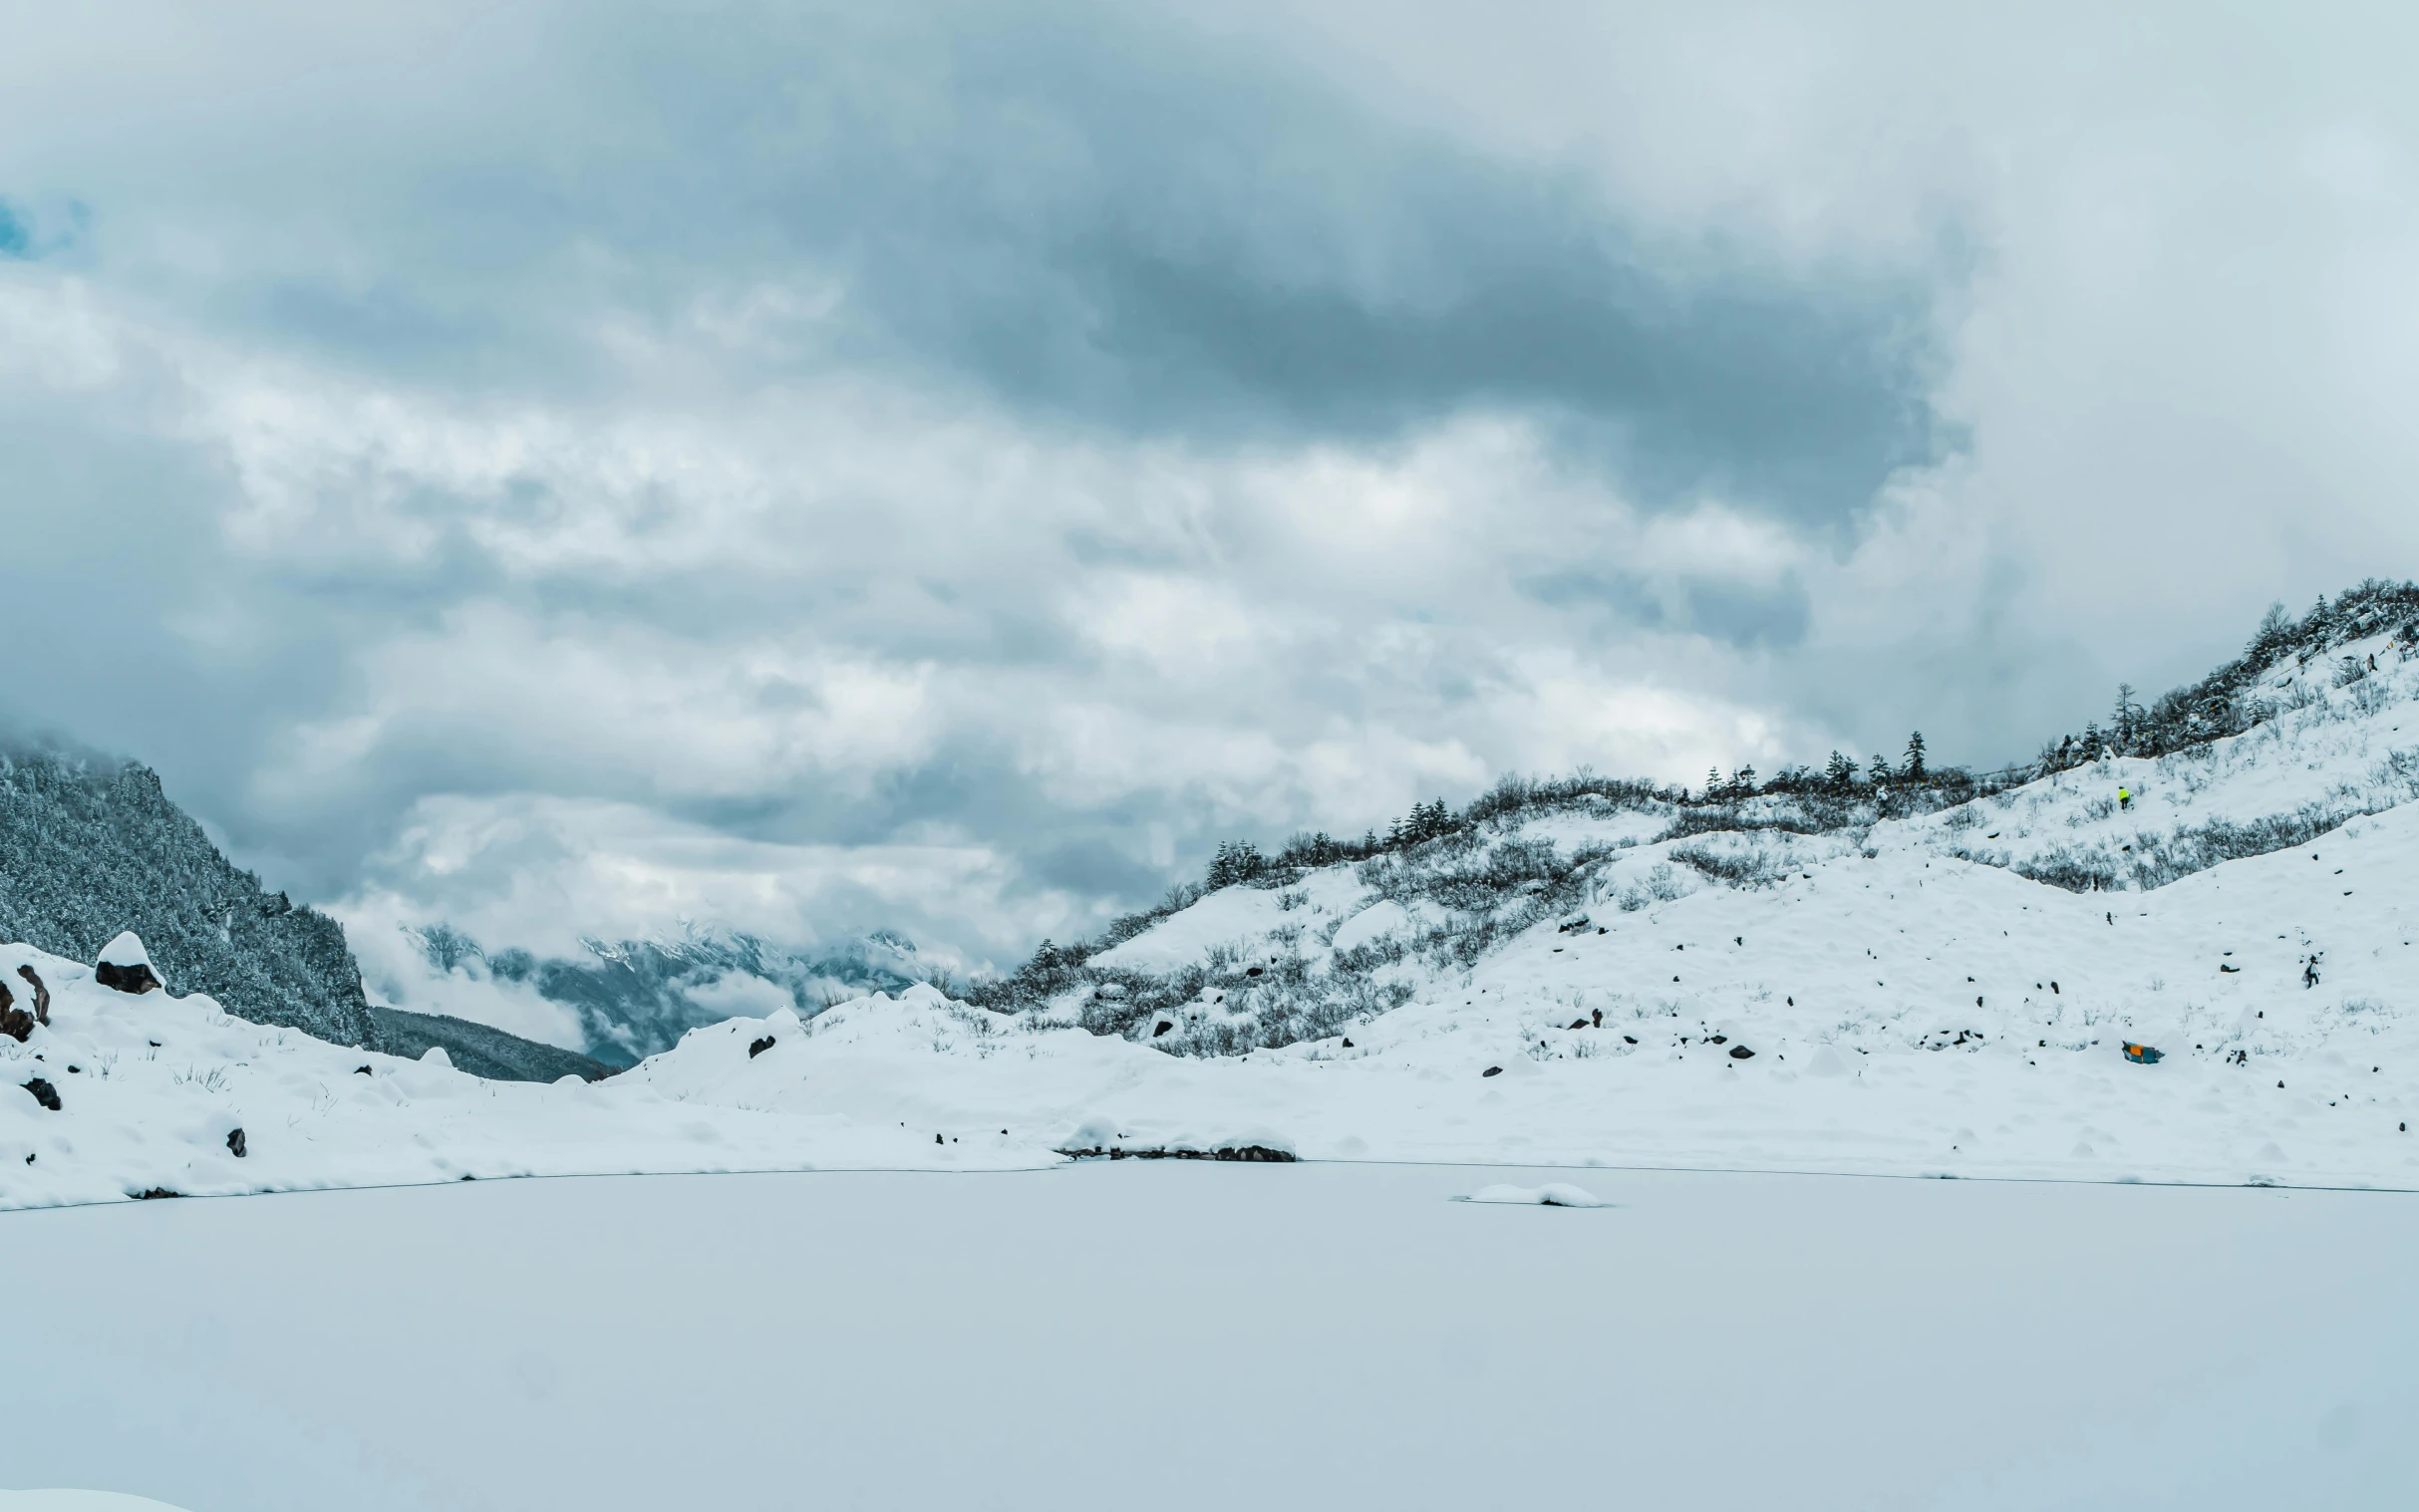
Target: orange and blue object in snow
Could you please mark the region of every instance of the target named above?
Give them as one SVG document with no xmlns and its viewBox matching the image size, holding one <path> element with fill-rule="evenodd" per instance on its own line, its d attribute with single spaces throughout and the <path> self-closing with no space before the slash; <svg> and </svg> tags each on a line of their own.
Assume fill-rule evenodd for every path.
<svg viewBox="0 0 2419 1512">
<path fill-rule="evenodd" d="M 2144 1064 L 2157 1063 L 2162 1058 L 2162 1053 L 2155 1049 L 2146 1045 L 2127 1042 L 2123 1044 L 2123 1054 L 2128 1060 Z"/>
</svg>

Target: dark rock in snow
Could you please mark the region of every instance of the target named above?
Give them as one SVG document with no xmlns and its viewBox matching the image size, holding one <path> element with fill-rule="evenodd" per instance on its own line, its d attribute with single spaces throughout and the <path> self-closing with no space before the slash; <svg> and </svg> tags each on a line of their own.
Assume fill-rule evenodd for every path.
<svg viewBox="0 0 2419 1512">
<path fill-rule="evenodd" d="M 181 1198 L 184 1194 L 158 1185 L 130 1195 L 137 1200 L 156 1200 Z"/>
<path fill-rule="evenodd" d="M 1245 975 L 1250 978 L 1256 978 L 1265 974 L 1265 968 L 1258 966 L 1253 966 L 1246 971 Z"/>
<path fill-rule="evenodd" d="M 1213 1158 L 1221 1161 L 1255 1163 L 1292 1163 L 1298 1158 L 1291 1152 L 1255 1144 L 1247 1144 L 1222 1148 L 1211 1152 Z"/>
<path fill-rule="evenodd" d="M 62 1111 L 62 1102 L 54 1085 L 45 1078 L 36 1076 L 23 1083 L 23 1087 L 45 1108 L 52 1111 Z"/>
<path fill-rule="evenodd" d="M 28 1042 L 35 1024 L 33 1016 L 24 1010 L 6 1006 L 4 1001 L 0 1001 L 0 1033 L 22 1044 Z"/>
<path fill-rule="evenodd" d="M 226 1145 L 232 1155 L 237 1158 L 245 1158 L 247 1153 L 247 1142 L 245 1132 L 240 1126 L 230 1131 L 226 1139 Z"/>
<path fill-rule="evenodd" d="M 749 1048 L 749 1056 L 752 1059 L 772 1048 L 776 1042 L 776 1037 L 768 1035 L 753 1041 Z"/>
<path fill-rule="evenodd" d="M 18 970 L 19 976 L 28 983 L 34 993 L 34 1012 L 37 1022 L 46 1028 L 49 1024 L 50 995 L 46 985 L 30 965 L 21 965 Z"/>
<path fill-rule="evenodd" d="M 1152 1032 L 1152 1037 L 1157 1038 L 1165 1035 L 1172 1031 L 1175 1026 L 1172 1021 L 1161 1020 L 1156 1023 Z"/>
<path fill-rule="evenodd" d="M 1742 1044 L 1731 1048 L 1728 1053 L 1731 1058 L 1741 1060 L 1753 1058 L 1756 1053 Z"/>
<path fill-rule="evenodd" d="M 1130 1148 L 1119 1146 L 1061 1149 L 1056 1152 L 1074 1159 L 1096 1158 L 1153 1160 L 1167 1159 L 1254 1163 L 1294 1163 L 1298 1157 L 1289 1151 L 1258 1144 L 1227 1145 L 1211 1150 L 1183 1148 Z"/>
<path fill-rule="evenodd" d="M 1354 1043 L 1348 1036 L 1342 1043 L 1342 1048 L 1349 1049 L 1355 1048 Z"/>
<path fill-rule="evenodd" d="M 1589 1028 L 1589 1021 L 1584 1019 L 1574 1020 L 1567 1028 L 1574 1031 Z"/>
<path fill-rule="evenodd" d="M 1499 1065 L 1491 1066 L 1482 1071 L 1482 1078 L 1487 1077 L 1492 1077 L 1501 1074 L 1503 1068 Z"/>
<path fill-rule="evenodd" d="M 99 985 L 134 995 L 141 995 L 160 988 L 160 982 L 148 964 L 139 962 L 131 966 L 124 966 L 105 961 L 96 965 L 94 979 Z"/>
</svg>

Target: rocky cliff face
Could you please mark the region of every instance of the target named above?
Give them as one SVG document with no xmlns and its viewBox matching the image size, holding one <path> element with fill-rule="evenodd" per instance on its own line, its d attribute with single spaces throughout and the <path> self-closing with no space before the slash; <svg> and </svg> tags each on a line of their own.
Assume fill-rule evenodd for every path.
<svg viewBox="0 0 2419 1512">
<path fill-rule="evenodd" d="M 166 797 L 156 775 L 146 766 L 57 751 L 0 752 L 0 937 L 88 963 L 121 930 L 139 933 L 172 993 L 206 993 L 239 1017 L 351 1046 L 380 1047 L 356 963 L 337 922 L 263 888 L 257 877 L 230 864 L 193 819 Z"/>
</svg>

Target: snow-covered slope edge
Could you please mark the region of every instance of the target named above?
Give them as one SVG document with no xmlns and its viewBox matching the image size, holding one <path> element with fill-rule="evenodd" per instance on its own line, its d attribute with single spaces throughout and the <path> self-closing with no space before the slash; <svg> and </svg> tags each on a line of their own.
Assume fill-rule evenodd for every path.
<svg viewBox="0 0 2419 1512">
<path fill-rule="evenodd" d="M 861 1123 L 832 1113 L 763 1111 L 733 1098 L 710 1105 L 679 1084 L 677 1067 L 709 1058 L 704 1044 L 659 1059 L 655 1084 L 491 1082 L 451 1068 L 438 1053 L 418 1061 L 331 1045 L 301 1033 L 232 1018 L 204 995 L 131 994 L 99 985 L 93 968 L 20 945 L 0 946 L 0 983 L 12 984 L 18 1011 L 33 1012 L 30 970 L 49 992 L 49 1026 L 31 1026 L 23 1043 L 0 1034 L 0 1207 L 48 1206 L 161 1194 L 192 1196 L 538 1175 L 847 1168 L 1003 1169 L 1057 1163 L 1048 1141 L 1031 1136 L 934 1144 L 934 1130 Z"/>
<path fill-rule="evenodd" d="M 2152 894 L 2076 894 L 1910 846 L 1820 863 L 1767 890 L 1712 888 L 1579 930 L 1546 929 L 1347 1034 L 1240 1057 L 1179 1057 L 1122 1039 L 920 996 L 859 999 L 800 1027 L 780 1017 L 708 1029 L 622 1078 L 697 1101 L 956 1131 L 1042 1130 L 1047 1141 L 1200 1148 L 1256 1130 L 1309 1158 L 1677 1166 L 1912 1175 L 2419 1187 L 2419 1062 L 2403 987 L 2419 964 L 2419 807 L 2347 823 L 2318 847 L 2224 863 Z M 2124 1043 L 2145 1040 L 2165 1054 L 2155 1065 L 2127 1061 Z M 742 1054 L 756 1037 L 778 1037 L 759 1057 Z"/>
</svg>

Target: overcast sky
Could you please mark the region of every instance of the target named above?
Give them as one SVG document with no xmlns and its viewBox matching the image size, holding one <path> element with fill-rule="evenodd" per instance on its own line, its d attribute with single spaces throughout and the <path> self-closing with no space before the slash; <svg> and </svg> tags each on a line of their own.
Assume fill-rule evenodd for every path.
<svg viewBox="0 0 2419 1512">
<path fill-rule="evenodd" d="M 1898 750 L 1920 725 L 1938 758 L 1996 765 L 2104 710 L 2119 679 L 2159 690 L 2235 652 L 2268 603 L 2419 572 L 2419 106 L 2406 8 L 2021 8 L 1361 3 L 731 6 L 0 4 L 0 721 L 143 758 L 245 864 L 362 922 L 441 918 L 536 948 L 706 918 L 805 942 L 884 925 L 999 963 L 1156 896 L 1224 837 L 1362 827 L 1517 768 L 1658 775 Z"/>
</svg>

